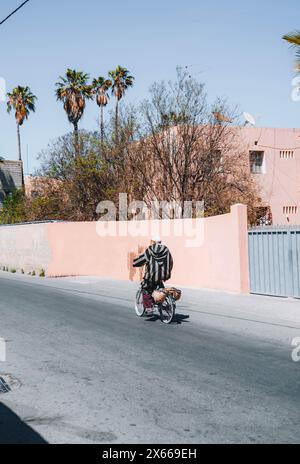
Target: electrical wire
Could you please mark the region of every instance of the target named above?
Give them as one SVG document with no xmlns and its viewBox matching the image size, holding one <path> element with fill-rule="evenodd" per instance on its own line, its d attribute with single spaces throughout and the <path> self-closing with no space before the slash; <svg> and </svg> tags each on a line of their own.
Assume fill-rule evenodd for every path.
<svg viewBox="0 0 300 464">
<path fill-rule="evenodd" d="M 286 150 L 291 151 L 300 150 L 300 145 L 299 147 L 285 148 L 281 147 L 267 146 L 259 144 L 255 146 L 262 148 L 267 148 L 271 149 L 284 151 Z"/>
<path fill-rule="evenodd" d="M 268 161 L 270 161 L 272 165 L 272 176 L 271 187 L 269 195 L 268 194 L 269 200 L 269 204 L 273 195 L 274 187 L 274 180 L 276 179 L 277 182 L 290 199 L 297 204 L 288 191 L 284 187 L 275 173 L 275 170 L 279 171 L 281 174 L 288 178 L 293 182 L 298 181 L 290 176 L 285 172 L 275 163 L 276 151 L 282 150 L 286 149 L 282 147 L 276 147 L 276 132 L 274 129 L 274 144 L 273 146 L 263 145 L 258 143 L 256 148 L 272 149 L 274 152 L 274 160 L 269 157 L 268 156 Z M 300 150 L 300 147 L 296 147 L 290 148 L 289 146 L 288 150 L 293 151 Z M 261 139 L 261 135 L 260 134 L 259 140 Z"/>
<path fill-rule="evenodd" d="M 294 178 L 292 177 L 284 171 L 276 164 L 276 167 L 275 165 L 275 161 L 273 160 L 269 157 L 268 160 L 269 161 L 275 166 L 277 171 L 278 171 L 283 175 L 293 182 L 297 182 L 298 177 L 298 173 L 297 172 Z M 296 161 L 298 161 L 297 159 Z M 297 165 L 298 167 L 298 164 Z"/>
<path fill-rule="evenodd" d="M 278 183 L 281 187 L 284 192 L 286 193 L 289 198 L 293 203 L 294 205 L 298 206 L 299 203 L 294 199 L 296 198 L 293 198 L 283 185 L 275 173 L 274 175 Z"/>
<path fill-rule="evenodd" d="M 272 182 L 271 191 L 270 195 L 268 195 L 269 200 L 269 204 L 271 203 L 271 199 L 273 195 L 274 183 L 275 178 L 277 182 L 277 183 L 286 194 L 293 203 L 294 205 L 298 205 L 298 201 L 295 200 L 282 183 L 278 177 L 275 173 L 275 169 L 278 169 L 281 173 L 286 175 L 279 167 L 279 170 L 277 165 L 276 167 L 276 163 L 270 158 L 268 158 L 268 162 L 269 160 L 272 164 L 273 168 Z M 295 178 L 293 179 L 287 175 L 294 183 L 296 180 Z"/>
<path fill-rule="evenodd" d="M 25 0 L 20 6 L 13 11 L 4 19 L 0 22 L 0 26 L 1 25 L 5 22 L 11 17 L 18 11 L 27 3 L 29 2 L 29 0 Z"/>
</svg>

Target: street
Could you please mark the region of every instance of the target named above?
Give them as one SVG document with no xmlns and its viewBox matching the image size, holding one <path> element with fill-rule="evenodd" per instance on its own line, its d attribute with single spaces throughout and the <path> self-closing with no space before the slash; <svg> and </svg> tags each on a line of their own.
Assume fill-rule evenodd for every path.
<svg viewBox="0 0 300 464">
<path fill-rule="evenodd" d="M 9 393 L 0 395 L 0 442 L 95 443 L 300 443 L 300 417 L 299 406 L 300 384 L 300 364 L 292 361 L 292 340 L 300 335 L 300 301 L 183 289 L 183 299 L 178 305 L 176 321 L 169 327 L 156 320 L 138 319 L 135 314 L 133 304 L 137 284 L 99 280 L 91 278 L 46 279 L 14 275 L 0 272 L 1 311 L 0 337 L 7 339 L 7 361 L 0 364 L 0 374 L 10 374 L 21 382 L 21 387 Z"/>
</svg>

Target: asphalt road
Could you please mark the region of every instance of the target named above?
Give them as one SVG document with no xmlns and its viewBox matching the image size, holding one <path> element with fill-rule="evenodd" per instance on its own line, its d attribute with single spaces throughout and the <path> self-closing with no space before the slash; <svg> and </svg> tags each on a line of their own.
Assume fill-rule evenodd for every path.
<svg viewBox="0 0 300 464">
<path fill-rule="evenodd" d="M 107 285 L 105 294 L 76 290 L 68 287 L 44 284 L 41 279 L 11 277 L 0 273 L 0 336 L 7 339 L 7 363 L 0 363 L 0 373 L 14 375 L 23 385 L 9 394 L 0 394 L 0 442 L 9 443 L 163 443 L 300 443 L 299 381 L 300 365 L 291 361 L 290 339 L 300 334 L 299 324 L 242 317 L 243 311 L 237 316 L 233 305 L 242 305 L 244 300 L 207 294 L 196 306 L 183 301 L 178 310 L 177 322 L 166 327 L 157 320 L 143 320 L 136 318 L 131 301 L 134 295 L 134 286 L 118 288 L 118 283 Z M 223 300 L 229 311 L 225 315 L 220 309 Z"/>
</svg>

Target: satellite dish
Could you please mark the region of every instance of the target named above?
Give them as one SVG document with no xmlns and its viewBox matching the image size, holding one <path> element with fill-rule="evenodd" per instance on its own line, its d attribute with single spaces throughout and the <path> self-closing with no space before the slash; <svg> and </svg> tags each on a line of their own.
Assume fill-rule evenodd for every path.
<svg viewBox="0 0 300 464">
<path fill-rule="evenodd" d="M 249 113 L 248 112 L 244 112 L 243 114 L 245 121 L 245 127 L 248 123 L 249 124 L 253 126 L 257 125 L 256 124 L 256 121 L 254 117 Z"/>
</svg>

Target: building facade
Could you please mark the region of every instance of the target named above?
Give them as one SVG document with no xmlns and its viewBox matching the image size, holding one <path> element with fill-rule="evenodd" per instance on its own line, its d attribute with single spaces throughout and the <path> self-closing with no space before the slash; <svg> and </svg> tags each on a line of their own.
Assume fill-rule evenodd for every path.
<svg viewBox="0 0 300 464">
<path fill-rule="evenodd" d="M 249 167 L 251 172 L 261 188 L 261 195 L 265 212 L 265 221 L 267 225 L 271 223 L 274 225 L 300 225 L 300 129 L 282 129 L 250 127 L 239 128 L 242 144 L 249 153 Z"/>
<path fill-rule="evenodd" d="M 3 202 L 7 195 L 13 191 L 14 189 L 18 189 L 22 188 L 22 162 L 20 161 L 1 160 L 0 163 L 0 209 L 3 204 Z"/>
</svg>

